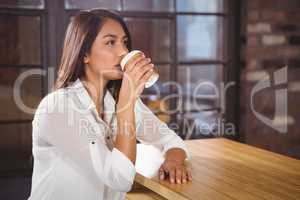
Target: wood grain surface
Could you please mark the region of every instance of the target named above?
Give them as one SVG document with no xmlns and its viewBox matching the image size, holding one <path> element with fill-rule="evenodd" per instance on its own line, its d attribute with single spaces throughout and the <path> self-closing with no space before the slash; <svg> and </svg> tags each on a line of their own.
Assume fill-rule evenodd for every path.
<svg viewBox="0 0 300 200">
<path fill-rule="evenodd" d="M 167 199 L 220 199 L 224 200 L 235 199 L 256 199 L 277 200 L 281 199 L 296 200 L 300 200 L 300 161 L 295 159 L 240 143 L 224 138 L 219 138 L 215 139 L 211 139 L 189 140 L 185 141 L 192 155 L 192 160 L 188 163 L 192 169 L 193 175 L 193 181 L 185 184 L 172 184 L 167 181 L 160 181 L 157 176 L 151 179 L 145 177 L 140 174 L 136 175 L 135 181 L 145 187 L 151 190 L 155 193 Z"/>
</svg>

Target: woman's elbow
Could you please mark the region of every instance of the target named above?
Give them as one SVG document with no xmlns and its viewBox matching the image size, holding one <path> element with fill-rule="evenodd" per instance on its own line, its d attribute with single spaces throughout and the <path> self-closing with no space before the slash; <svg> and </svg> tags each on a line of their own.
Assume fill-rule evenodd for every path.
<svg viewBox="0 0 300 200">
<path fill-rule="evenodd" d="M 110 177 L 110 180 L 108 180 L 108 183 L 107 183 L 110 188 L 117 191 L 122 192 L 127 192 L 131 190 L 133 184 L 133 180 L 131 181 L 128 180 L 120 176 L 116 176 L 118 177 Z"/>
</svg>

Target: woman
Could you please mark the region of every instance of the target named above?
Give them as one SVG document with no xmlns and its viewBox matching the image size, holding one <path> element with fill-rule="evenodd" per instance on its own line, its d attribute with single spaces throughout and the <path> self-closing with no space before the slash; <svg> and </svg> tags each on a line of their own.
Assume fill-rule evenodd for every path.
<svg viewBox="0 0 300 200">
<path fill-rule="evenodd" d="M 57 200 L 70 199 L 124 199 L 126 192 L 130 190 L 135 176 L 136 139 L 143 143 L 151 144 L 162 150 L 166 158 L 159 170 L 160 179 L 167 179 L 173 183 L 183 183 L 191 179 L 191 171 L 185 167 L 184 162 L 188 154 L 182 140 L 150 111 L 139 98 L 144 88 L 145 83 L 152 74 L 153 63 L 143 55 L 131 60 L 123 73 L 120 68 L 120 61 L 131 49 L 131 41 L 129 32 L 124 22 L 120 16 L 112 12 L 104 10 L 81 11 L 70 23 L 66 33 L 61 63 L 55 85 L 54 91 L 43 98 L 36 111 L 33 122 L 33 146 L 34 164 L 31 193 L 30 199 L 53 199 Z"/>
</svg>

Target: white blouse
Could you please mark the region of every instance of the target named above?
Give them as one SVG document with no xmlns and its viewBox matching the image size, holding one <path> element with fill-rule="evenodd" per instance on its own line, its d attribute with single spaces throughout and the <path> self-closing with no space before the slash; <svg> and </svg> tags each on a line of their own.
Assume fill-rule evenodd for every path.
<svg viewBox="0 0 300 200">
<path fill-rule="evenodd" d="M 78 78 L 71 86 L 54 91 L 43 98 L 37 109 L 32 122 L 33 130 L 32 134 L 33 142 L 32 150 L 34 158 L 34 162 L 30 200 L 60 200 L 71 199 L 76 200 L 125 199 L 125 194 L 131 189 L 136 171 L 135 167 L 131 161 L 121 152 L 116 148 L 110 147 L 109 141 L 115 142 L 116 134 L 117 121 L 115 117 L 115 101 L 109 91 L 106 92 L 104 99 L 104 106 L 105 116 L 104 121 L 98 116 L 95 105 L 79 78 Z M 159 120 L 145 104 L 138 98 L 135 107 L 136 131 L 137 138 L 141 143 L 150 144 L 159 149 L 163 153 L 170 149 L 175 147 L 182 148 L 189 157 L 189 154 L 181 138 L 163 122 Z M 109 128 L 110 123 L 111 134 L 107 135 Z M 112 139 L 105 139 L 109 137 Z"/>
</svg>

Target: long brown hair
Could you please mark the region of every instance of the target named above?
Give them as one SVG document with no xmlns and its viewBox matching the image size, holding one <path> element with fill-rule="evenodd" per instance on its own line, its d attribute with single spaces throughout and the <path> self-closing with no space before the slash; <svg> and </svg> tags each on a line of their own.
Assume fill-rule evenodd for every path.
<svg viewBox="0 0 300 200">
<path fill-rule="evenodd" d="M 90 10 L 80 11 L 71 21 L 68 26 L 65 37 L 62 56 L 60 65 L 58 70 L 57 77 L 53 90 L 55 90 L 66 87 L 70 85 L 84 74 L 84 64 L 83 60 L 85 55 L 91 51 L 91 47 L 101 28 L 103 24 L 106 19 L 111 19 L 115 20 L 120 23 L 128 39 L 127 47 L 130 52 L 131 48 L 131 39 L 130 34 L 126 25 L 124 21 L 120 15 L 116 12 L 100 9 Z M 108 82 L 107 89 L 111 92 L 113 96 L 116 101 L 118 100 L 118 96 L 121 85 L 122 79 L 118 80 L 111 80 Z"/>
</svg>

